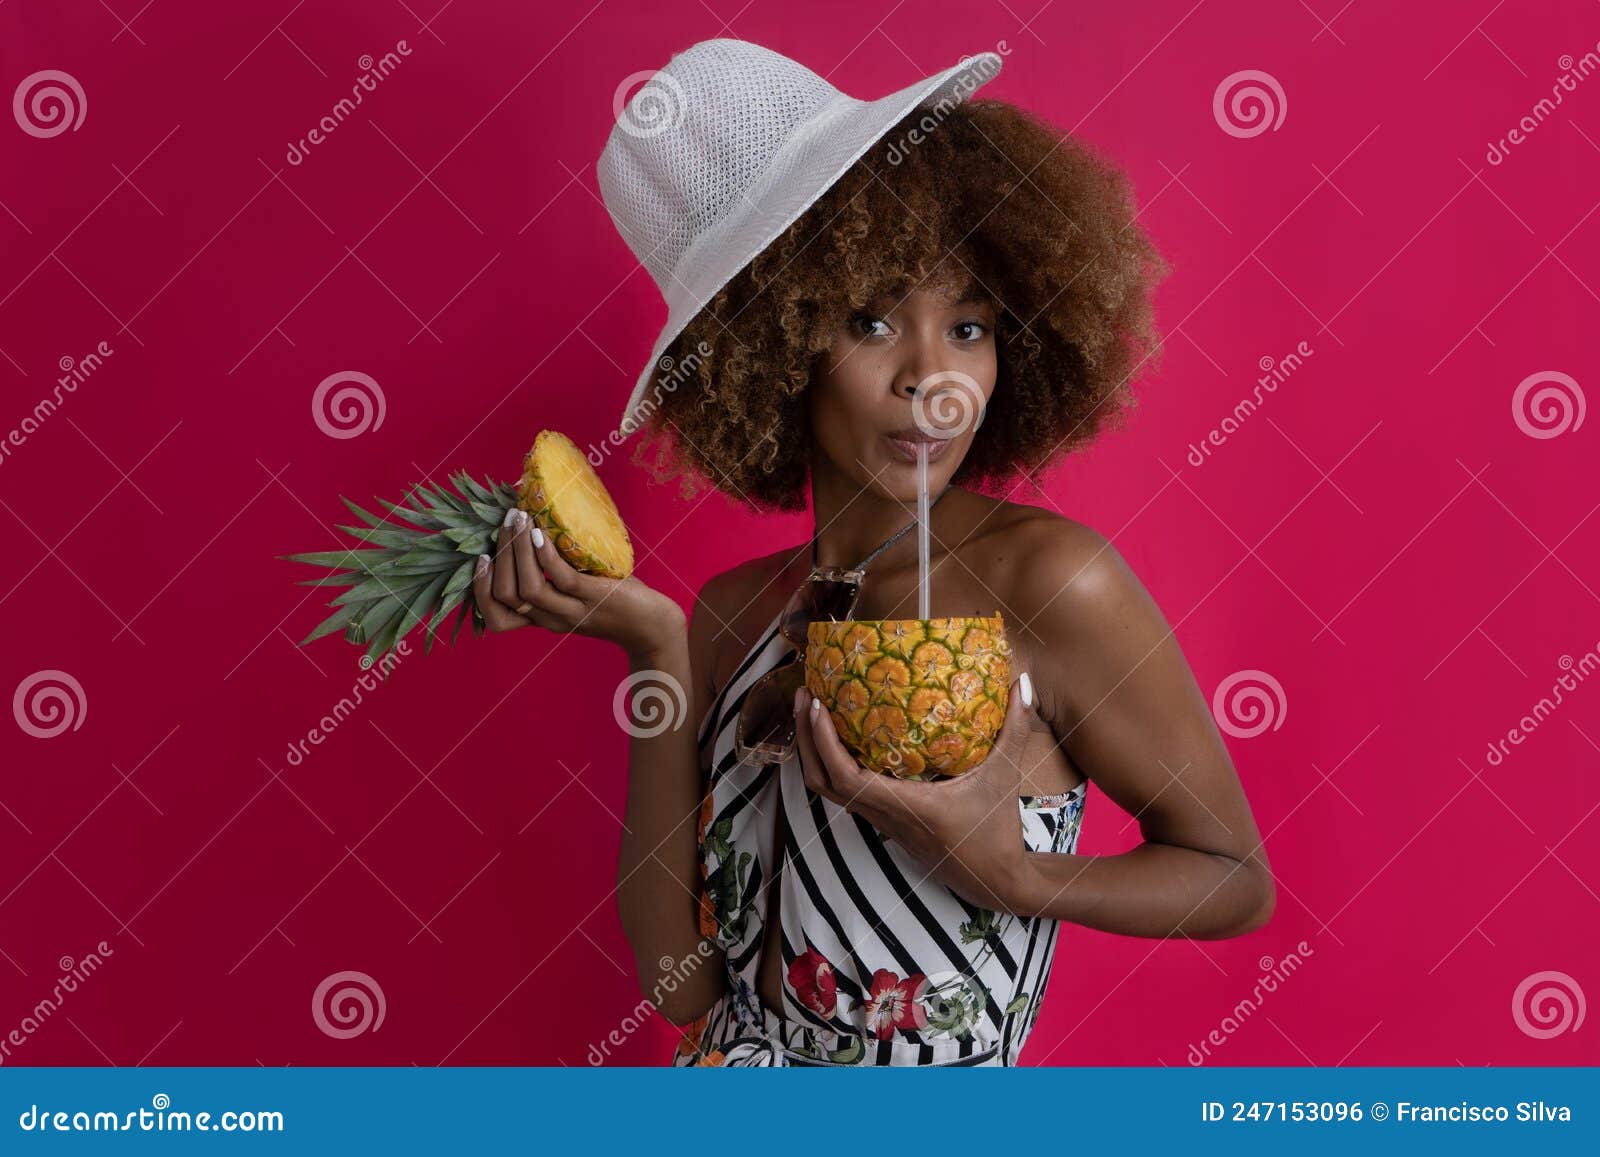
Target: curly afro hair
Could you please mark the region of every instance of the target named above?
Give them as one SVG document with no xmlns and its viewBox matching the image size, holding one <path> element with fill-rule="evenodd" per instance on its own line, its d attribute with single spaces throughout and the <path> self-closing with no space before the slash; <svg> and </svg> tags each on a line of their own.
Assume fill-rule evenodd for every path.
<svg viewBox="0 0 1600 1157">
<path fill-rule="evenodd" d="M 804 510 L 812 443 L 804 395 L 812 374 L 848 319 L 881 294 L 897 299 L 924 282 L 952 285 L 995 304 L 997 381 L 984 421 L 953 480 L 978 489 L 1039 472 L 1110 425 L 1133 401 L 1128 379 L 1156 367 L 1162 347 L 1153 323 L 1152 290 L 1170 269 L 1137 221 L 1129 181 L 1117 168 L 1048 122 L 1008 102 L 977 98 L 956 107 L 934 126 L 929 110 L 917 110 L 898 124 L 714 297 L 669 348 L 660 364 L 674 368 L 672 389 L 659 389 L 634 458 L 662 480 L 677 477 L 687 497 L 706 482 L 759 510 Z"/>
</svg>

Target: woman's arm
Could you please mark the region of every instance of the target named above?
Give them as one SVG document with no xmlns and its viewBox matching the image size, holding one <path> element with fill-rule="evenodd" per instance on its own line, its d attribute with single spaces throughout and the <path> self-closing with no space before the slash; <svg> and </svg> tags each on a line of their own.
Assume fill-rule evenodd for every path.
<svg viewBox="0 0 1600 1157">
<path fill-rule="evenodd" d="M 689 692 L 689 718 L 656 736 L 640 728 L 630 744 L 628 793 L 618 868 L 617 904 L 626 937 L 633 949 L 639 981 L 666 1020 L 685 1025 L 709 1009 L 725 988 L 722 950 L 699 932 L 701 878 L 697 831 L 704 781 L 699 762 L 697 728 L 714 696 L 709 683 L 715 620 L 701 596 L 687 631 L 681 626 L 657 648 L 630 654 L 630 672 L 658 685 L 669 679 Z"/>
<path fill-rule="evenodd" d="M 1041 714 L 1075 763 L 1100 789 L 1138 822 L 1144 843 L 1122 855 L 1028 854 L 1007 895 L 1007 907 L 1023 915 L 1039 914 L 1129 936 L 1223 938 L 1250 932 L 1266 924 L 1275 904 L 1275 889 L 1262 842 L 1233 764 L 1182 651 L 1158 606 L 1111 544 L 1085 527 L 1057 532 L 1033 560 L 1018 601 L 1037 609 L 1031 623 L 1030 653 Z"/>
</svg>

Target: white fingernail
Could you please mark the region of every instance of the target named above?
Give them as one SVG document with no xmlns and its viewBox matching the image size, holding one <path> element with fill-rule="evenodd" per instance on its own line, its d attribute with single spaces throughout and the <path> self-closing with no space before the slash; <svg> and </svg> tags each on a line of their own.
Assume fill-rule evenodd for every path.
<svg viewBox="0 0 1600 1157">
<path fill-rule="evenodd" d="M 819 697 L 813 696 L 811 700 L 809 711 L 814 717 L 818 712 L 821 706 Z"/>
<path fill-rule="evenodd" d="M 1033 691 L 1030 677 L 1027 672 L 1023 672 L 1020 677 L 1020 691 L 1024 707 L 1031 707 L 1033 703 Z"/>
<path fill-rule="evenodd" d="M 475 574 L 480 577 L 487 572 L 491 564 L 490 556 L 486 554 L 478 555 L 475 565 Z"/>
<path fill-rule="evenodd" d="M 519 508 L 513 507 L 506 512 L 501 525 L 503 529 L 512 529 L 516 515 L 519 513 Z"/>
<path fill-rule="evenodd" d="M 541 529 L 534 527 L 531 532 L 532 543 L 535 548 L 542 548 L 545 542 L 545 537 Z"/>
<path fill-rule="evenodd" d="M 515 531 L 520 532 L 528 520 L 528 516 L 526 512 L 520 509 L 515 509 L 514 514 L 512 528 Z"/>
</svg>

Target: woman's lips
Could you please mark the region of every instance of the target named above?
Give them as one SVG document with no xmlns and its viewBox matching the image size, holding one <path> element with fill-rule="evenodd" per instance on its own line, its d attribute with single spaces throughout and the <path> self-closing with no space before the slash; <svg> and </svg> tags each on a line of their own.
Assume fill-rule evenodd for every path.
<svg viewBox="0 0 1600 1157">
<path fill-rule="evenodd" d="M 885 440 L 895 455 L 904 461 L 915 464 L 918 459 L 918 444 L 926 445 L 928 462 L 933 462 L 948 450 L 954 439 L 929 439 L 924 436 L 919 438 L 898 437 L 893 435 L 885 435 Z"/>
</svg>

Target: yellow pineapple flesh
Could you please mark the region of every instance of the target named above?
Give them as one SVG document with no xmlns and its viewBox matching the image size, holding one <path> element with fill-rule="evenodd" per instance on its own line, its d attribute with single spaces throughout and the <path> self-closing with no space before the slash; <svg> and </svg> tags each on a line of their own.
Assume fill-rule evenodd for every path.
<svg viewBox="0 0 1600 1157">
<path fill-rule="evenodd" d="M 305 645 L 339 630 L 349 642 L 367 646 L 366 664 L 382 660 L 413 630 L 427 623 L 425 649 L 430 649 L 450 613 L 460 610 L 451 637 L 452 642 L 470 617 L 475 635 L 485 632 L 483 617 L 469 614 L 474 606 L 472 583 L 477 558 L 494 551 L 504 518 L 514 506 L 528 511 L 572 567 L 596 574 L 625 579 L 633 569 L 633 550 L 617 509 L 586 458 L 567 437 L 550 430 L 540 432 L 525 460 L 523 477 L 517 485 L 475 480 L 464 470 L 450 476 L 450 486 L 419 482 L 401 503 L 377 500 L 394 518 L 374 514 L 348 499 L 343 500 L 363 525 L 338 526 L 362 547 L 293 554 L 283 558 L 340 572 L 307 581 L 307 585 L 347 587 L 328 604 L 335 609 L 301 643 Z"/>
<path fill-rule="evenodd" d="M 1004 718 L 1010 679 L 1009 647 L 1000 613 L 988 617 L 871 621 L 815 621 L 808 626 L 805 662 L 807 687 L 826 707 L 843 742 L 865 768 L 904 778 L 961 775 L 989 755 Z"/>
<path fill-rule="evenodd" d="M 634 555 L 629 536 L 615 504 L 584 454 L 565 436 L 551 429 L 539 433 L 525 461 L 519 505 L 529 513 L 567 562 L 580 571 L 621 579 L 632 574 Z"/>
</svg>

